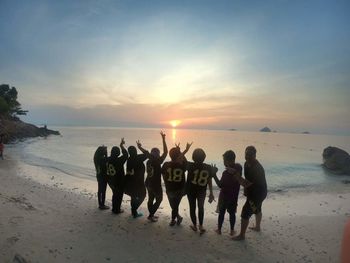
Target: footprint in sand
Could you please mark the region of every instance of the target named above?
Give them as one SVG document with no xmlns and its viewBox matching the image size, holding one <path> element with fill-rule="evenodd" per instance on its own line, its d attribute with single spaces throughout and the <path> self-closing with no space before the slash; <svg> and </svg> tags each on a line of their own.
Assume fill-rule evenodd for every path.
<svg viewBox="0 0 350 263">
<path fill-rule="evenodd" d="M 8 245 L 12 246 L 13 245 L 18 241 L 19 241 L 19 238 L 15 236 L 11 237 L 6 239 L 6 240 L 8 244 Z"/>
<path fill-rule="evenodd" d="M 15 225 L 15 226 L 19 224 L 23 221 L 24 217 L 18 216 L 14 216 L 16 217 L 11 217 L 9 220 L 9 224 L 14 225 Z"/>
</svg>

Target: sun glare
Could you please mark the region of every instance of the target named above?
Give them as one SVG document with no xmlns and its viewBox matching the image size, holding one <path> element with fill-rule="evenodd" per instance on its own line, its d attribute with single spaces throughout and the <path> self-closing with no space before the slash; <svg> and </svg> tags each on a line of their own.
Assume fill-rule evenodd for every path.
<svg viewBox="0 0 350 263">
<path fill-rule="evenodd" d="M 169 122 L 172 127 L 174 128 L 178 126 L 181 122 L 180 120 L 172 120 Z"/>
</svg>

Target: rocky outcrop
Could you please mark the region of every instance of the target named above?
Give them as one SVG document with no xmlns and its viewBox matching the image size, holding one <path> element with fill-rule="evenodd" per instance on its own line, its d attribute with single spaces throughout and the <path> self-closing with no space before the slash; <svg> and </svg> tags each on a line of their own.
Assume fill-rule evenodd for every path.
<svg viewBox="0 0 350 263">
<path fill-rule="evenodd" d="M 271 129 L 267 127 L 263 127 L 265 128 L 260 129 L 260 132 L 271 132 Z"/>
<path fill-rule="evenodd" d="M 345 174 L 350 175 L 350 155 L 345 151 L 339 148 L 330 146 L 326 148 L 325 148 L 323 152 L 323 166 L 332 172 L 338 174 Z"/>
<path fill-rule="evenodd" d="M 0 115 L 0 134 L 3 134 L 5 142 L 11 142 L 20 139 L 34 137 L 42 137 L 50 135 L 59 135 L 61 134 L 57 131 L 52 130 L 45 128 L 47 127 L 41 127 L 41 128 L 31 124 L 26 123 L 16 118 L 11 118 L 13 119 L 2 117 Z"/>
</svg>

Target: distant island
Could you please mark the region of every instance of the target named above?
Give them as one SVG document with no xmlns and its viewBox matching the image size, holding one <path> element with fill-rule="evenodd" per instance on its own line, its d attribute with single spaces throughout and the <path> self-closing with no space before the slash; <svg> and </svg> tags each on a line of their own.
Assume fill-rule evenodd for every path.
<svg viewBox="0 0 350 263">
<path fill-rule="evenodd" d="M 271 132 L 271 129 L 267 127 L 263 127 L 265 128 L 260 129 L 260 132 Z"/>
<path fill-rule="evenodd" d="M 233 129 L 229 129 L 229 131 L 236 131 L 238 129 L 231 128 Z"/>
<path fill-rule="evenodd" d="M 5 142 L 11 142 L 20 139 L 34 137 L 42 137 L 50 135 L 61 135 L 58 131 L 47 129 L 46 125 L 43 127 L 38 127 L 32 124 L 26 123 L 20 120 L 18 116 L 26 115 L 28 111 L 22 109 L 20 104 L 17 100 L 18 93 L 16 87 L 11 87 L 7 84 L 1 84 L 0 87 L 0 133 L 3 137 Z"/>
</svg>

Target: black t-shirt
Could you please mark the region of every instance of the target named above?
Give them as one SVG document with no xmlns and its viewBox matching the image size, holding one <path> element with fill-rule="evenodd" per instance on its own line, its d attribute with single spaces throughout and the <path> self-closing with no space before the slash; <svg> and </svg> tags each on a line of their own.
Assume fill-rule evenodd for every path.
<svg viewBox="0 0 350 263">
<path fill-rule="evenodd" d="M 252 185 L 246 188 L 246 190 L 247 198 L 258 201 L 261 201 L 265 199 L 267 194 L 267 186 L 264 169 L 260 163 L 256 160 L 253 164 L 249 165 L 245 161 L 244 169 L 244 173 L 245 179 L 246 179 L 252 183 Z"/>
<path fill-rule="evenodd" d="M 186 187 L 187 189 L 187 193 L 195 193 L 199 191 L 203 191 L 205 192 L 207 188 L 207 185 L 212 177 L 212 175 L 211 166 L 207 164 L 203 163 L 201 164 L 189 162 L 187 165 L 187 172 L 188 170 Z"/>
<path fill-rule="evenodd" d="M 175 162 L 169 161 L 171 162 L 165 162 L 162 167 L 161 171 L 167 192 L 174 192 L 183 190 L 185 185 L 185 180 L 186 162 L 182 163 Z"/>
<path fill-rule="evenodd" d="M 146 186 L 154 190 L 160 190 L 161 188 L 161 165 L 163 162 L 162 158 L 152 158 L 152 157 L 146 162 L 147 174 L 146 180 L 145 182 Z"/>
<path fill-rule="evenodd" d="M 128 154 L 126 150 L 124 149 L 122 149 L 122 156 L 117 158 L 109 157 L 107 163 L 107 174 L 109 182 L 113 184 L 114 185 L 122 181 L 125 175 L 124 169 L 124 165 L 128 157 Z"/>
<path fill-rule="evenodd" d="M 101 158 L 101 159 L 96 162 L 98 163 L 95 163 L 96 173 L 97 180 L 98 179 L 107 179 L 107 159 L 105 158 Z"/>
<path fill-rule="evenodd" d="M 147 159 L 147 155 L 145 154 L 138 154 L 140 155 L 133 156 L 128 158 L 127 165 L 128 189 L 131 193 L 131 194 L 145 191 L 144 177 L 145 171 L 145 166 L 143 162 Z"/>
</svg>

